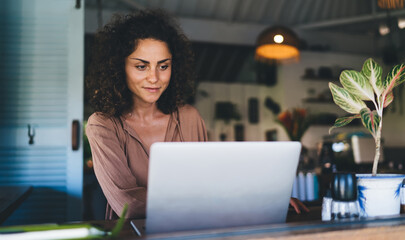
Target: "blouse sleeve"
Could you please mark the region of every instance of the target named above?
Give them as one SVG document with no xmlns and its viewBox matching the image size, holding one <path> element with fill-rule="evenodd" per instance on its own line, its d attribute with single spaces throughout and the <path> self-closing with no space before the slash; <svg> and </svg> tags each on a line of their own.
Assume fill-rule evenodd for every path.
<svg viewBox="0 0 405 240">
<path fill-rule="evenodd" d="M 136 177 L 132 174 L 128 165 L 124 150 L 121 146 L 116 127 L 111 119 L 105 118 L 99 115 L 94 115 L 89 118 L 86 129 L 86 133 L 88 137 L 92 153 L 93 164 L 96 176 L 106 198 L 111 207 L 118 216 L 120 214 L 126 202 L 128 205 L 128 210 L 127 217 L 132 218 L 145 218 L 146 196 L 146 188 L 138 186 Z"/>
</svg>

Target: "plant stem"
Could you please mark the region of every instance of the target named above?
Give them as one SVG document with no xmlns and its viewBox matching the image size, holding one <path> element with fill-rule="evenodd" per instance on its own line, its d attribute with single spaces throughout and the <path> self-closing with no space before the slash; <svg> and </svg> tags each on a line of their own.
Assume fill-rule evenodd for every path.
<svg viewBox="0 0 405 240">
<path fill-rule="evenodd" d="M 372 100 L 372 101 L 374 105 L 376 110 L 382 109 L 380 107 L 380 101 L 377 100 L 377 104 L 375 100 Z"/>
<path fill-rule="evenodd" d="M 374 161 L 373 160 L 372 176 L 376 176 L 377 172 L 378 163 L 380 158 L 381 140 L 382 121 L 382 118 L 381 116 L 375 140 L 376 146 Z"/>
</svg>

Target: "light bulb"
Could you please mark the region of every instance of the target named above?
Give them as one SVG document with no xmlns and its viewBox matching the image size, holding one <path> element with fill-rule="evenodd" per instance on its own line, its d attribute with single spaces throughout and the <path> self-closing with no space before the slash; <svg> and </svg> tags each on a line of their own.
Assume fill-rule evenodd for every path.
<svg viewBox="0 0 405 240">
<path fill-rule="evenodd" d="M 278 43 L 282 43 L 284 41 L 284 37 L 282 35 L 278 34 L 274 36 L 274 42 Z"/>
<path fill-rule="evenodd" d="M 380 35 L 385 36 L 383 35 L 387 35 L 390 31 L 390 30 L 387 25 L 380 25 L 379 27 L 379 31 Z"/>
<path fill-rule="evenodd" d="M 398 19 L 398 26 L 400 29 L 404 29 L 405 27 L 405 19 Z"/>
</svg>

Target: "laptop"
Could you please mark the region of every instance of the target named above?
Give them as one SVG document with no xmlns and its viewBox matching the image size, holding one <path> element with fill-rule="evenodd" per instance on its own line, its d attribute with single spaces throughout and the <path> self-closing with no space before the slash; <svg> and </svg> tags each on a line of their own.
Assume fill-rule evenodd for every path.
<svg viewBox="0 0 405 240">
<path fill-rule="evenodd" d="M 166 233 L 178 231 L 187 231 L 259 225 L 285 222 L 292 190 L 293 181 L 295 177 L 301 146 L 300 142 L 166 142 L 164 143 L 156 143 L 151 146 L 148 182 L 148 191 L 145 230 L 145 234 Z"/>
</svg>

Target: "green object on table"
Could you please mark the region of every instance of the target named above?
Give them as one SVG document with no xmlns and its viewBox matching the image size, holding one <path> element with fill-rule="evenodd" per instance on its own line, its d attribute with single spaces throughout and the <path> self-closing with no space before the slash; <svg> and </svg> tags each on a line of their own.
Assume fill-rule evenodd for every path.
<svg viewBox="0 0 405 240">
<path fill-rule="evenodd" d="M 114 237 L 118 236 L 122 229 L 125 220 L 125 216 L 128 208 L 128 204 L 125 204 L 121 214 L 120 218 L 116 224 L 112 231 L 105 231 L 104 229 L 95 226 L 91 224 L 80 224 L 82 223 L 74 224 L 48 224 L 30 225 L 18 226 L 0 227 L 0 239 L 16 240 L 23 239 L 29 239 L 33 240 L 38 239 L 44 240 L 49 239 L 98 239 L 103 238 Z"/>
<path fill-rule="evenodd" d="M 111 232 L 111 236 L 114 237 L 114 236 L 118 236 L 121 231 L 124 224 L 125 218 L 127 212 L 128 206 L 128 204 L 125 204 L 121 213 L 121 214 L 120 218 L 115 226 Z"/>
</svg>

